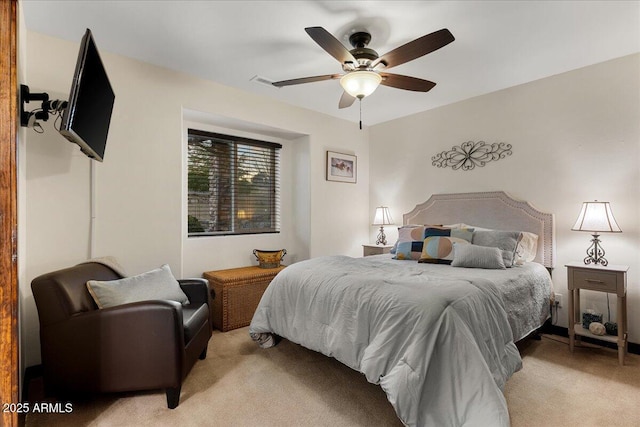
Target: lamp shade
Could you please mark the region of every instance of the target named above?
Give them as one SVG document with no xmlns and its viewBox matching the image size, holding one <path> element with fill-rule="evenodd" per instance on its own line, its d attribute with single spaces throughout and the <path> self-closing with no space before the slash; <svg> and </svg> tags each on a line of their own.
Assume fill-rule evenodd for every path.
<svg viewBox="0 0 640 427">
<path fill-rule="evenodd" d="M 580 213 L 576 222 L 572 228 L 573 231 L 588 231 L 596 233 L 601 232 L 622 232 L 613 215 L 609 202 L 602 202 L 594 201 L 592 202 L 584 202 Z"/>
<path fill-rule="evenodd" d="M 363 70 L 361 71 L 353 71 L 346 74 L 340 79 L 340 83 L 344 90 L 350 95 L 357 98 L 363 98 L 373 93 L 383 79 L 377 72 Z"/>
<path fill-rule="evenodd" d="M 374 221 L 372 225 L 389 225 L 394 224 L 393 220 L 390 215 L 388 207 L 381 206 L 376 208 L 375 214 Z"/>
</svg>

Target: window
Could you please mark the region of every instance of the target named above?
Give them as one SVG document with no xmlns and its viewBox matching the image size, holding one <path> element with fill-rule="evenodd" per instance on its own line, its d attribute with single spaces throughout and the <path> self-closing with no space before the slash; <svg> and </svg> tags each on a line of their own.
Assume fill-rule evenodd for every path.
<svg viewBox="0 0 640 427">
<path fill-rule="evenodd" d="M 279 153 L 282 145 L 273 143 L 190 129 L 188 129 L 188 237 L 201 236 L 239 234 L 279 233 Z"/>
</svg>

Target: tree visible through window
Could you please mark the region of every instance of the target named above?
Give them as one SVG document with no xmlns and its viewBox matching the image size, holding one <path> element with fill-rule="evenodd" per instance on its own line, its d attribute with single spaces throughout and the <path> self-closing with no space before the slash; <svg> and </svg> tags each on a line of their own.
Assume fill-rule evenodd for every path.
<svg viewBox="0 0 640 427">
<path fill-rule="evenodd" d="M 279 232 L 279 151 L 282 145 L 273 143 L 189 129 L 188 134 L 188 232 L 189 236 L 265 233 Z"/>
</svg>

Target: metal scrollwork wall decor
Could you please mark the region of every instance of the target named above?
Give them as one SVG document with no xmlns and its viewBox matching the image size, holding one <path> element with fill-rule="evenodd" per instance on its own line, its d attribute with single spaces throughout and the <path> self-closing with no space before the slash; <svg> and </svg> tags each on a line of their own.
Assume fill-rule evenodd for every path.
<svg viewBox="0 0 640 427">
<path fill-rule="evenodd" d="M 496 161 L 512 154 L 512 148 L 511 144 L 499 143 L 488 144 L 483 141 L 474 142 L 469 141 L 463 143 L 459 146 L 453 146 L 451 150 L 443 151 L 432 157 L 432 165 L 440 168 L 445 167 L 450 167 L 454 170 L 460 169 L 463 170 L 473 170 L 476 166 L 483 167 L 487 162 Z"/>
</svg>

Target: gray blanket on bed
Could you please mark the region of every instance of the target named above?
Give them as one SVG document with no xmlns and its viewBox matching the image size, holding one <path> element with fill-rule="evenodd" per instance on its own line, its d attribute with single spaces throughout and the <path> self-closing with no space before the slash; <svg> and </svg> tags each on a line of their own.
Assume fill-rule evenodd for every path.
<svg viewBox="0 0 640 427">
<path fill-rule="evenodd" d="M 255 313 L 250 329 L 253 338 L 259 340 L 275 334 L 336 359 L 365 375 L 369 382 L 380 384 L 403 423 L 412 426 L 509 425 L 509 417 L 502 389 L 507 379 L 521 367 L 521 359 L 513 341 L 512 331 L 500 289 L 493 281 L 485 277 L 451 274 L 452 270 L 463 271 L 449 266 L 431 266 L 376 257 L 356 258 L 334 256 L 318 258 L 294 264 L 279 273 L 267 289 Z"/>
</svg>

